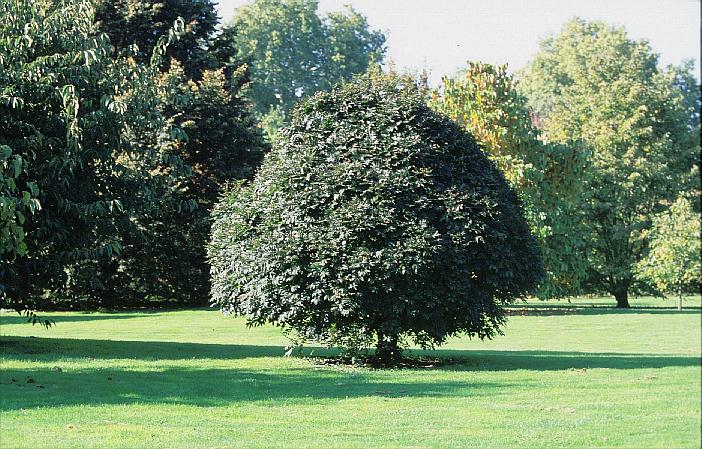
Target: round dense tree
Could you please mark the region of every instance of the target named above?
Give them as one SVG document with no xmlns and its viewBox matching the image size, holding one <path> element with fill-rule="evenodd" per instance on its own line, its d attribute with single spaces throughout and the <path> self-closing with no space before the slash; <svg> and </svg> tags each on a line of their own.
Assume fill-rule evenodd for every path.
<svg viewBox="0 0 702 449">
<path fill-rule="evenodd" d="M 252 326 L 269 322 L 296 330 L 302 337 L 336 344 L 377 339 L 376 357 L 383 363 L 391 363 L 399 357 L 402 340 L 411 340 L 425 348 L 441 343 L 457 332 L 488 339 L 498 333 L 505 319 L 502 306 L 525 294 L 541 279 L 543 271 L 540 253 L 525 221 L 519 200 L 494 165 L 479 148 L 472 137 L 453 122 L 427 108 L 416 89 L 392 77 L 363 77 L 354 82 L 338 86 L 333 91 L 314 95 L 295 109 L 290 122 L 251 185 L 239 184 L 224 196 L 215 210 L 212 240 L 209 250 L 213 271 L 213 301 L 226 312 L 246 315 Z"/>
</svg>

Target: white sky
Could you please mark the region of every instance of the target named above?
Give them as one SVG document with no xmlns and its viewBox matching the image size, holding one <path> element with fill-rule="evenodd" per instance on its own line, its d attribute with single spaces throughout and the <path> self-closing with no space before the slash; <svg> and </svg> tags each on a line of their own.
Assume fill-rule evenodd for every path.
<svg viewBox="0 0 702 449">
<path fill-rule="evenodd" d="M 539 41 L 544 37 L 558 32 L 563 23 L 575 16 L 624 26 L 633 39 L 648 39 L 663 65 L 680 62 L 687 57 L 696 61 L 695 73 L 700 80 L 700 0 L 694 0 L 423 0 L 319 0 L 319 8 L 322 13 L 341 10 L 347 3 L 366 16 L 371 27 L 385 31 L 388 36 L 388 50 L 386 58 L 393 60 L 397 67 L 413 70 L 429 69 L 432 84 L 437 84 L 442 76 L 453 74 L 469 60 L 478 60 L 495 64 L 507 62 L 513 71 L 523 67 L 537 51 Z M 238 7 L 250 3 L 250 0 L 219 0 L 218 10 L 224 21 L 229 21 Z"/>
</svg>

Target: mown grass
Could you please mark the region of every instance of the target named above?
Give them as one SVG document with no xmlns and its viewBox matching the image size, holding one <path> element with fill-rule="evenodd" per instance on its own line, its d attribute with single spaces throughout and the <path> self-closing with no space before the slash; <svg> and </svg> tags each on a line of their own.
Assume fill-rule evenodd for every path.
<svg viewBox="0 0 702 449">
<path fill-rule="evenodd" d="M 49 330 L 24 324 L 21 316 L 0 313 L 0 411 L 0 448 L 81 447 L 337 447 L 341 448 L 394 447 L 588 447 L 667 448 L 700 447 L 701 354 L 700 297 L 688 298 L 684 312 L 675 312 L 673 302 L 650 298 L 632 300 L 634 310 L 612 310 L 610 299 L 521 304 L 514 309 L 503 336 L 487 343 L 458 337 L 431 355 L 459 359 L 462 363 L 431 368 L 391 370 L 317 364 L 314 358 L 282 357 L 287 341 L 275 327 L 246 328 L 240 318 L 223 317 L 216 310 L 116 313 L 49 313 L 57 324 Z M 304 355 L 330 355 L 329 349 L 305 348 Z"/>
</svg>

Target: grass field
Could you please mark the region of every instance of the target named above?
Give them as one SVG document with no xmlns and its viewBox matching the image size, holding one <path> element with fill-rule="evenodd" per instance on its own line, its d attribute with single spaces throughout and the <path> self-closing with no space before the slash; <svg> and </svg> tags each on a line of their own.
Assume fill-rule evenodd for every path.
<svg viewBox="0 0 702 449">
<path fill-rule="evenodd" d="M 530 303 L 515 308 L 502 337 L 485 343 L 458 337 L 433 355 L 462 359 L 462 363 L 440 367 L 393 370 L 321 365 L 312 358 L 282 357 L 286 339 L 273 327 L 247 329 L 241 319 L 224 317 L 212 310 L 118 313 L 49 313 L 57 324 L 49 330 L 25 324 L 15 313 L 0 313 L 0 409 L 0 448 L 212 447 L 367 448 L 527 447 L 532 448 L 570 447 L 683 448 L 700 447 L 701 355 L 700 297 L 686 299 L 684 312 L 674 311 L 674 302 L 651 298 L 633 299 L 634 309 L 623 311 L 600 306 L 613 304 L 611 299 L 585 299 L 572 302 Z M 329 355 L 328 350 L 306 348 L 306 355 Z"/>
</svg>

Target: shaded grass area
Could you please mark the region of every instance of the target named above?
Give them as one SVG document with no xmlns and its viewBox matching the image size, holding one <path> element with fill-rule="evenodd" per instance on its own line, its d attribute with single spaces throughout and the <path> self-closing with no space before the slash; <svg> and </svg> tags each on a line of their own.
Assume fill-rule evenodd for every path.
<svg viewBox="0 0 702 449">
<path fill-rule="evenodd" d="M 236 345 L 139 341 L 121 341 L 86 339 L 68 339 L 25 337 L 1 337 L 0 344 L 4 356 L 33 357 L 38 361 L 50 363 L 73 359 L 108 360 L 120 359 L 149 361 L 166 360 L 202 360 L 204 364 L 210 359 L 225 360 L 280 356 L 285 348 L 278 346 Z M 493 370 L 498 371 L 524 369 L 529 370 L 560 370 L 574 368 L 601 368 L 620 369 L 694 366 L 701 365 L 698 357 L 657 354 L 618 353 L 606 352 L 602 353 L 528 350 L 521 351 L 491 350 L 439 350 L 432 351 L 413 350 L 410 354 L 450 359 L 452 363 L 439 367 L 444 370 Z M 326 357 L 337 352 L 332 349 L 307 347 L 301 355 L 306 356 L 314 363 L 314 353 L 321 353 Z"/>
<path fill-rule="evenodd" d="M 443 349 L 431 352 L 412 350 L 414 356 L 451 358 L 456 364 L 418 369 L 384 370 L 317 363 L 336 351 L 307 346 L 300 357 L 282 358 L 286 339 L 273 327 L 247 328 L 240 318 L 226 318 L 211 310 L 101 314 L 51 313 L 57 325 L 49 330 L 27 325 L 16 315 L 0 314 L 0 447 L 545 447 L 700 447 L 700 314 L 696 313 L 651 313 L 659 310 L 634 309 L 623 313 L 594 314 L 577 310 L 571 314 L 511 316 L 504 335 L 489 343 L 456 337 Z M 570 307 L 567 302 L 533 306 Z"/>
</svg>

